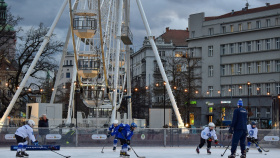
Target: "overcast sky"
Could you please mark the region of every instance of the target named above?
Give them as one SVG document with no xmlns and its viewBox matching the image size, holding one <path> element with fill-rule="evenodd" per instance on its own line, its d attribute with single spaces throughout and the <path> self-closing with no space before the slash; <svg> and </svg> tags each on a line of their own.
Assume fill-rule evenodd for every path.
<svg viewBox="0 0 280 158">
<path fill-rule="evenodd" d="M 186 29 L 188 26 L 188 19 L 189 15 L 194 13 L 205 12 L 205 16 L 216 16 L 231 12 L 231 10 L 240 10 L 245 6 L 246 0 L 141 0 L 145 11 L 152 30 L 153 35 L 158 36 L 164 32 L 166 27 L 170 27 L 170 29 Z M 64 0 L 5 0 L 11 8 L 11 12 L 15 15 L 23 17 L 24 19 L 20 24 L 21 28 L 27 29 L 33 26 L 37 26 L 41 21 L 47 26 L 51 26 L 52 22 Z M 134 37 L 134 48 L 139 49 L 146 34 L 145 29 L 140 16 L 137 5 L 135 0 L 131 0 L 131 27 Z M 60 40 L 64 41 L 66 37 L 67 28 L 69 24 L 68 4 L 66 8 L 63 15 L 56 28 L 55 32 Z M 250 8 L 254 8 L 258 7 L 263 6 L 267 3 L 275 4 L 280 2 L 279 0 L 249 0 Z"/>
</svg>

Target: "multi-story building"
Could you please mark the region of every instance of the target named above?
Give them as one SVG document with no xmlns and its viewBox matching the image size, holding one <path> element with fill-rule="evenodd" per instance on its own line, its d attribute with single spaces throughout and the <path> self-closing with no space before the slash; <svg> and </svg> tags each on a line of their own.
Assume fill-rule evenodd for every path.
<svg viewBox="0 0 280 158">
<path fill-rule="evenodd" d="M 167 98 L 168 97 L 167 92 L 164 96 L 164 91 L 163 80 L 150 43 L 147 37 L 145 37 L 142 48 L 135 52 L 131 54 L 131 61 L 132 83 L 133 92 L 132 99 L 133 117 L 139 118 L 143 118 L 148 119 L 148 109 L 153 107 L 156 108 L 162 108 L 166 98 L 166 107 L 171 109 L 171 105 Z M 188 29 L 184 30 L 172 30 L 167 27 L 165 33 L 154 39 L 160 55 L 162 62 L 167 74 L 169 80 L 171 81 L 175 78 L 172 74 L 172 67 L 176 67 L 176 71 L 180 72 L 184 70 L 184 65 L 180 64 L 173 61 L 177 61 L 181 58 L 186 57 L 187 49 L 187 44 L 186 40 L 188 37 L 189 33 Z M 172 86 L 176 86 L 175 81 L 171 83 Z"/>
<path fill-rule="evenodd" d="M 215 122 L 223 120 L 231 120 L 233 108 L 236 108 L 237 99 L 242 98 L 245 106 L 248 110 L 250 114 L 249 120 L 254 120 L 259 122 L 259 126 L 263 128 L 271 126 L 279 126 L 279 112 L 274 109 L 279 103 L 276 96 L 280 94 L 280 14 L 280 4 L 270 5 L 268 2 L 265 6 L 257 8 L 248 8 L 249 5 L 238 11 L 232 11 L 223 15 L 211 17 L 205 17 L 204 13 L 193 14 L 189 16 L 189 24 L 190 38 L 187 39 L 188 45 L 188 51 L 194 53 L 194 55 L 202 58 L 201 76 L 202 78 L 202 88 L 199 92 L 201 99 L 197 99 L 197 106 L 201 108 L 201 119 L 195 123 L 198 127 L 211 121 Z M 278 117 L 276 120 L 272 120 L 272 116 Z"/>
</svg>

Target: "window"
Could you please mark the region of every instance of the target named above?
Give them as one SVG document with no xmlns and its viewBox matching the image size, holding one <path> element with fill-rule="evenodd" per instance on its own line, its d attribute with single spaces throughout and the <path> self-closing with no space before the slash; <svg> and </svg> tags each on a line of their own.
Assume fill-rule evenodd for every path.
<svg viewBox="0 0 280 158">
<path fill-rule="evenodd" d="M 247 73 L 250 74 L 252 73 L 252 64 L 251 63 L 247 63 Z"/>
<path fill-rule="evenodd" d="M 257 108 L 256 106 L 256 116 L 257 118 L 260 117 L 260 108 Z"/>
<path fill-rule="evenodd" d="M 164 57 L 165 55 L 165 51 L 159 51 L 159 55 L 160 57 Z"/>
<path fill-rule="evenodd" d="M 252 43 L 253 42 L 249 41 L 247 43 L 247 52 L 251 52 L 252 50 Z"/>
<path fill-rule="evenodd" d="M 276 63 L 276 72 L 280 72 L 280 60 L 277 60 Z"/>
<path fill-rule="evenodd" d="M 208 56 L 211 57 L 213 56 L 213 46 L 208 46 Z"/>
<path fill-rule="evenodd" d="M 261 22 L 260 21 L 256 21 L 256 28 L 261 28 Z"/>
<path fill-rule="evenodd" d="M 235 86 L 233 86 L 235 85 L 231 86 L 231 96 L 235 96 Z"/>
<path fill-rule="evenodd" d="M 257 64 L 257 73 L 261 73 L 261 62 L 257 62 L 256 66 Z"/>
<path fill-rule="evenodd" d="M 226 33 L 226 26 L 222 26 L 222 33 Z"/>
<path fill-rule="evenodd" d="M 221 68 L 221 75 L 224 76 L 225 74 L 225 65 L 222 65 Z"/>
<path fill-rule="evenodd" d="M 66 65 L 68 65 L 68 60 L 66 60 Z"/>
<path fill-rule="evenodd" d="M 276 86 L 276 90 L 277 94 L 280 94 L 280 83 L 277 83 Z"/>
<path fill-rule="evenodd" d="M 270 39 L 266 39 L 266 50 L 270 50 L 271 42 L 270 43 L 271 40 Z"/>
<path fill-rule="evenodd" d="M 230 53 L 233 54 L 234 52 L 234 44 L 230 44 Z"/>
<path fill-rule="evenodd" d="M 257 84 L 257 90 L 256 88 L 257 92 L 257 95 L 260 95 L 261 93 L 261 85 L 259 84 Z"/>
<path fill-rule="evenodd" d="M 279 25 L 279 18 L 276 18 L 275 21 L 275 25 Z"/>
<path fill-rule="evenodd" d="M 214 33 L 214 29 L 213 28 L 209 28 L 209 35 L 213 35 Z"/>
<path fill-rule="evenodd" d="M 192 31 L 191 33 L 191 37 L 194 38 L 195 36 L 195 31 Z"/>
<path fill-rule="evenodd" d="M 248 94 L 251 95 L 252 95 L 252 85 L 248 85 L 248 91 L 249 89 Z"/>
<path fill-rule="evenodd" d="M 225 46 L 226 45 L 221 45 L 221 54 L 224 55 L 225 53 L 225 49 L 226 51 Z"/>
<path fill-rule="evenodd" d="M 238 24 L 238 30 L 241 31 L 242 31 L 242 24 Z"/>
<path fill-rule="evenodd" d="M 213 107 L 209 107 L 209 113 L 213 113 Z"/>
<path fill-rule="evenodd" d="M 243 91 L 243 89 L 242 85 L 239 85 L 238 90 L 239 88 L 239 95 L 242 95 Z"/>
<path fill-rule="evenodd" d="M 72 60 L 70 60 L 70 65 L 72 65 Z"/>
<path fill-rule="evenodd" d="M 247 29 L 250 30 L 251 28 L 251 22 L 248 22 L 247 25 Z"/>
<path fill-rule="evenodd" d="M 231 64 L 231 75 L 234 75 L 234 64 Z"/>
<path fill-rule="evenodd" d="M 234 26 L 232 25 L 230 25 L 230 28 L 231 32 L 234 32 Z"/>
<path fill-rule="evenodd" d="M 261 50 L 261 42 L 262 41 L 258 40 L 256 42 L 257 45 L 255 46 L 257 47 L 256 50 L 259 51 Z"/>
<path fill-rule="evenodd" d="M 221 96 L 225 96 L 225 86 L 222 86 L 221 89 Z"/>
<path fill-rule="evenodd" d="M 175 52 L 175 57 L 183 57 L 183 52 Z"/>
<path fill-rule="evenodd" d="M 239 63 L 238 66 L 238 73 L 241 74 L 242 72 L 242 63 Z"/>
<path fill-rule="evenodd" d="M 209 77 L 213 77 L 213 65 L 212 65 L 208 67 L 208 75 Z"/>
<path fill-rule="evenodd" d="M 271 23 L 270 19 L 266 19 L 266 27 L 270 27 L 271 25 Z"/>
<path fill-rule="evenodd" d="M 270 61 L 269 61 L 264 62 L 266 63 L 266 72 L 270 72 Z"/>
<path fill-rule="evenodd" d="M 66 73 L 66 78 L 70 78 L 70 73 Z"/>
<path fill-rule="evenodd" d="M 242 51 L 242 43 L 240 41 L 238 44 L 238 53 L 241 53 Z"/>
<path fill-rule="evenodd" d="M 276 49 L 280 49 L 280 38 L 276 38 Z"/>
<path fill-rule="evenodd" d="M 178 64 L 177 67 L 176 71 L 179 72 L 181 72 L 181 66 L 182 68 L 181 64 Z"/>
<path fill-rule="evenodd" d="M 208 88 L 209 96 L 212 97 L 213 95 L 213 86 L 208 86 Z"/>
<path fill-rule="evenodd" d="M 194 49 L 192 49 L 194 48 L 190 49 L 190 57 L 194 57 Z"/>
<path fill-rule="evenodd" d="M 266 93 L 270 93 L 270 83 L 267 83 L 266 86 Z"/>
</svg>

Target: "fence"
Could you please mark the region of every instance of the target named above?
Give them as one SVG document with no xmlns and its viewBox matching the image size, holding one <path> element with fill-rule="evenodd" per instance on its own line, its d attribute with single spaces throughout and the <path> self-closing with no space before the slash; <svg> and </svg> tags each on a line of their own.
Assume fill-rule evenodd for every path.
<svg viewBox="0 0 280 158">
<path fill-rule="evenodd" d="M 59 145 L 67 147 L 100 147 L 107 143 L 108 146 L 112 145 L 114 137 L 102 140 L 93 140 L 92 137 L 94 135 L 107 134 L 107 128 L 47 128 L 47 129 L 51 135 L 47 135 L 47 140 L 45 135 L 40 135 L 40 130 L 45 128 L 34 128 L 34 134 L 36 138 L 40 144 L 55 145 Z M 134 146 L 158 146 L 156 147 L 165 146 L 169 147 L 182 146 L 196 146 L 199 144 L 201 129 L 189 129 L 167 128 L 159 129 L 139 128 L 136 129 L 132 138 L 131 143 Z M 260 143 L 263 147 L 276 147 L 280 148 L 280 141 L 265 141 L 264 138 L 266 136 L 279 136 L 280 131 L 275 129 L 260 129 L 258 136 Z M 7 147 L 11 145 L 16 145 L 16 141 L 13 136 L 17 128 L 13 127 L 2 127 L 0 133 L 0 147 Z M 221 129 L 217 129 L 216 133 L 221 144 L 226 146 L 231 140 L 232 136 L 228 132 L 228 130 Z"/>
</svg>

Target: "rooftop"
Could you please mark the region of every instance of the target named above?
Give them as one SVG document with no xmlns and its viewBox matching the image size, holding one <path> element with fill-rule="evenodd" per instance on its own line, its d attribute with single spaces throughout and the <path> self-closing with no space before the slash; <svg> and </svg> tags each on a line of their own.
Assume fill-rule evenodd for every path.
<svg viewBox="0 0 280 158">
<path fill-rule="evenodd" d="M 175 47 L 176 46 L 187 46 L 187 44 L 186 39 L 189 38 L 189 32 L 188 28 L 185 30 L 173 30 L 168 28 L 170 27 L 167 27 L 166 30 L 166 32 L 159 36 L 163 38 L 166 43 L 171 43 L 171 40 Z"/>
<path fill-rule="evenodd" d="M 239 11 L 235 11 L 233 10 L 232 12 L 222 15 L 219 16 L 205 17 L 205 21 L 207 21 L 219 19 L 232 17 L 237 16 L 248 14 L 260 12 L 276 9 L 279 9 L 280 7 L 280 3 L 278 4 L 270 5 L 268 2 L 265 7 L 264 5 L 263 7 L 249 9 L 247 8 L 246 7 Z"/>
</svg>

